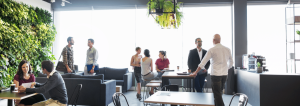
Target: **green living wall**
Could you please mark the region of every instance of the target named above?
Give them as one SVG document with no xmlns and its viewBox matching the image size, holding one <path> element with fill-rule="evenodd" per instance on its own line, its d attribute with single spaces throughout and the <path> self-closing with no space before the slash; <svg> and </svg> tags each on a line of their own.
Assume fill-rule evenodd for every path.
<svg viewBox="0 0 300 106">
<path fill-rule="evenodd" d="M 51 13 L 45 10 L 39 8 L 35 8 L 31 6 L 21 3 L 16 2 L 12 0 L 0 0 L 0 81 L 1 87 L 8 87 L 12 82 L 15 74 L 16 74 L 20 61 L 25 60 L 30 61 L 34 74 L 36 75 L 43 60 L 55 60 L 54 56 L 51 51 L 53 41 L 55 40 L 55 36 L 56 32 L 54 25 L 52 23 L 52 17 Z"/>
</svg>

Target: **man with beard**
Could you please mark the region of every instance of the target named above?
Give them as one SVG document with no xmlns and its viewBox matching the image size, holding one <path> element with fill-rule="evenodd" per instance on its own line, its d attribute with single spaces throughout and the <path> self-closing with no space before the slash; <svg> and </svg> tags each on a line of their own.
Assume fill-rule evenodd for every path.
<svg viewBox="0 0 300 106">
<path fill-rule="evenodd" d="M 61 55 L 63 55 L 63 62 L 67 69 L 68 74 L 69 73 L 73 73 L 75 72 L 74 69 L 74 63 L 73 65 L 74 61 L 73 49 L 72 45 L 74 45 L 74 42 L 73 37 L 68 37 L 67 41 L 68 43 L 69 44 L 65 47 L 64 47 Z"/>
<path fill-rule="evenodd" d="M 202 42 L 201 38 L 196 38 L 195 40 L 196 48 L 191 50 L 190 51 L 188 58 L 188 61 L 189 73 L 194 72 L 197 70 L 198 66 L 206 54 L 207 52 L 206 50 L 202 49 Z M 207 76 L 207 72 L 202 72 L 204 73 L 199 72 L 197 76 L 195 77 L 194 82 L 194 86 L 197 92 L 202 92 L 202 89 L 204 85 L 205 81 L 205 77 Z M 208 61 L 205 66 L 205 68 L 207 71 L 210 65 L 210 61 Z M 205 69 L 200 70 L 202 71 Z"/>
</svg>

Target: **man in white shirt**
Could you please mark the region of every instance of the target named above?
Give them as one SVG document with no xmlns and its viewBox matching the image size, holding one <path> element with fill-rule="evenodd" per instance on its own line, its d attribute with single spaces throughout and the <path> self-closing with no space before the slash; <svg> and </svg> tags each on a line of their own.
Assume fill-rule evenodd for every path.
<svg viewBox="0 0 300 106">
<path fill-rule="evenodd" d="M 225 106 L 222 97 L 222 91 L 224 87 L 225 83 L 227 79 L 228 69 L 230 69 L 231 68 L 233 64 L 233 60 L 232 58 L 230 49 L 220 44 L 221 38 L 219 34 L 215 34 L 213 39 L 214 47 L 208 50 L 208 51 L 205 56 L 202 60 L 197 69 L 191 76 L 197 76 L 197 74 L 201 69 L 205 69 L 204 67 L 209 60 L 212 59 L 211 62 L 212 67 L 211 74 L 212 88 L 214 95 L 215 102 L 215 106 Z M 206 72 L 206 70 L 202 70 L 205 72 Z M 229 65 L 228 63 L 229 61 Z"/>
</svg>

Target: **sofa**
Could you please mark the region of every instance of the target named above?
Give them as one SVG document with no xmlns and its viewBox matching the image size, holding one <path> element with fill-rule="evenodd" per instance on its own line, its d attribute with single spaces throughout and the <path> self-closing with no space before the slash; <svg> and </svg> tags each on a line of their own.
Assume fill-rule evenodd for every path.
<svg viewBox="0 0 300 106">
<path fill-rule="evenodd" d="M 82 84 L 82 89 L 79 96 L 78 100 L 77 105 L 81 105 L 100 106 L 106 106 L 111 103 L 112 103 L 112 97 L 113 95 L 116 91 L 116 81 L 114 80 L 108 80 L 104 81 L 104 76 L 101 74 L 93 76 L 86 76 L 74 74 L 66 74 L 62 75 L 63 78 L 64 79 L 67 90 L 67 94 L 69 99 L 70 99 L 75 88 L 78 84 Z M 46 83 L 45 82 L 47 79 L 46 75 L 39 73 L 39 75 L 40 76 L 36 77 L 36 82 L 42 83 Z M 48 100 L 50 96 L 48 93 L 43 93 Z"/>
<path fill-rule="evenodd" d="M 96 75 L 102 75 L 100 74 L 104 75 L 104 81 L 114 80 L 116 81 L 116 85 L 121 85 L 122 87 L 122 91 L 125 92 L 123 91 L 127 92 L 132 86 L 132 73 L 129 73 L 128 68 L 122 68 L 120 69 L 107 67 L 103 67 L 96 70 L 95 71 Z M 83 72 L 79 73 L 81 72 L 77 73 L 78 74 L 82 75 L 84 74 Z"/>
</svg>

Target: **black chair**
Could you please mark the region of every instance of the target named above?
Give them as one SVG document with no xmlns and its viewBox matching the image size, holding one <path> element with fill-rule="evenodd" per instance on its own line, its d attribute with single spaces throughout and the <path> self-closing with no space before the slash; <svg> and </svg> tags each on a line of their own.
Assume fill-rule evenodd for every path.
<svg viewBox="0 0 300 106">
<path fill-rule="evenodd" d="M 241 96 L 239 98 L 239 102 L 238 106 L 246 106 L 248 101 L 248 99 L 247 95 L 240 93 L 236 93 L 236 95 L 235 93 L 231 99 L 229 106 L 230 106 L 232 101 L 235 96 Z"/>
<path fill-rule="evenodd" d="M 115 93 L 112 98 L 113 102 L 115 106 L 121 106 L 120 100 L 119 96 L 121 95 L 124 96 L 124 97 L 126 101 L 128 106 L 129 106 L 128 102 L 125 95 L 122 93 Z"/>
<path fill-rule="evenodd" d="M 184 91 L 185 93 L 187 90 L 184 86 L 176 85 L 166 85 L 162 87 L 161 90 L 164 91 L 179 91 L 180 86 Z"/>
<path fill-rule="evenodd" d="M 71 106 L 75 105 L 76 106 L 77 104 L 78 99 L 80 94 L 80 92 L 82 88 L 82 84 L 78 84 L 75 88 L 69 101 L 68 105 L 73 105 Z"/>
</svg>

